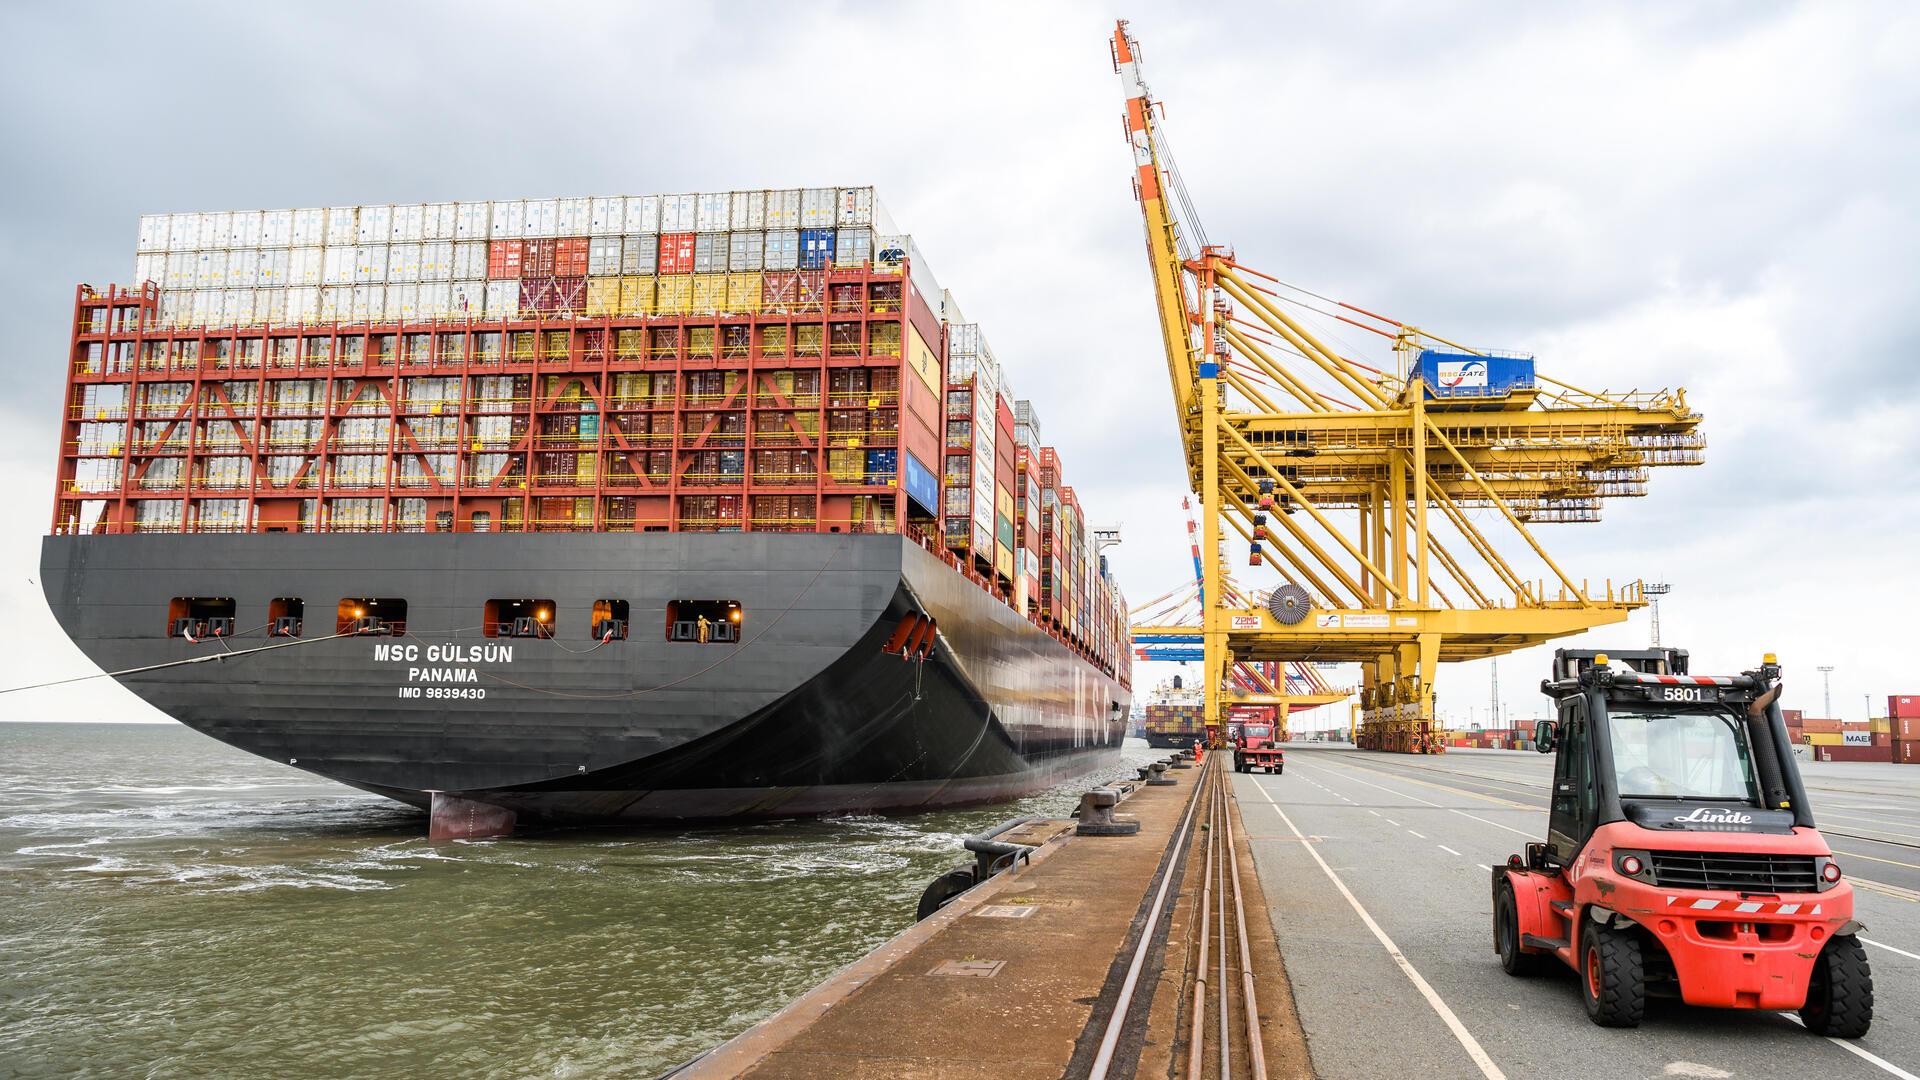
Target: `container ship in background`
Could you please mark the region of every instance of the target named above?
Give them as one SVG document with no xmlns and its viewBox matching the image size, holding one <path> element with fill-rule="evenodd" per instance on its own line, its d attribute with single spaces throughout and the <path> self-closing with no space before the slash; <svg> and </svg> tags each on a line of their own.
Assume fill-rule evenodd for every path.
<svg viewBox="0 0 1920 1080">
<path fill-rule="evenodd" d="M 432 811 L 436 836 L 500 832 L 518 818 L 582 822 L 679 820 L 921 808 L 1007 799 L 1116 759 L 1131 705 L 1126 607 L 1030 402 L 1016 399 L 986 340 L 866 187 L 157 215 L 141 218 L 134 287 L 78 287 L 53 529 L 42 550 L 44 592 L 61 625 L 92 660 L 167 714 L 230 745 Z"/>
<path fill-rule="evenodd" d="M 1148 697 L 1145 709 L 1145 737 L 1150 747 L 1189 749 L 1197 742 L 1205 742 L 1204 695 L 1198 687 L 1185 687 L 1180 677 L 1176 676 L 1157 685 Z"/>
</svg>

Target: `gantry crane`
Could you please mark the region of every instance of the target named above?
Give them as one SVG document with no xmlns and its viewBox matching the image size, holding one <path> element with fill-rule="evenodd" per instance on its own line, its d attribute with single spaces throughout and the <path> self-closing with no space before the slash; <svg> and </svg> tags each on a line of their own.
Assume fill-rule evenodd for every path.
<svg viewBox="0 0 1920 1080">
<path fill-rule="evenodd" d="M 1568 576 L 1529 528 L 1529 523 L 1597 520 L 1602 499 L 1642 494 L 1651 467 L 1700 463 L 1705 445 L 1683 391 L 1596 393 L 1535 373 L 1531 358 L 1468 348 L 1426 330 L 1309 292 L 1247 266 L 1226 246 L 1209 243 L 1185 194 L 1140 67 L 1139 44 L 1122 20 L 1110 42 L 1126 100 L 1125 118 L 1175 413 L 1193 490 L 1202 499 L 1201 551 L 1216 552 L 1224 528 L 1246 540 L 1254 565 L 1271 564 L 1283 580 L 1257 604 L 1224 590 L 1218 558 L 1203 559 L 1201 630 L 1207 722 L 1219 722 L 1223 675 L 1231 662 L 1356 661 L 1363 669 L 1357 738 L 1368 748 L 1437 753 L 1433 689 L 1437 664 L 1494 656 L 1622 620 L 1645 602 L 1639 581 L 1594 584 Z M 1373 367 L 1327 343 L 1352 327 L 1390 340 L 1391 357 Z M 1503 549 L 1518 550 L 1539 568 L 1523 571 Z M 1135 626 L 1138 637 L 1192 628 Z"/>
<path fill-rule="evenodd" d="M 1135 629 L 1135 653 L 1138 659 L 1185 662 L 1204 660 L 1201 614 L 1205 609 L 1205 573 L 1191 501 L 1183 499 L 1194 569 L 1193 580 L 1131 610 L 1131 617 L 1146 621 Z M 1237 710 L 1264 710 L 1278 731 L 1285 733 L 1290 713 L 1339 702 L 1351 696 L 1352 690 L 1334 690 L 1310 664 L 1244 661 L 1230 664 L 1226 674 L 1225 701 Z M 1219 576 L 1219 589 L 1229 603 L 1244 606 L 1249 602 L 1223 570 Z M 1211 730 L 1224 733 L 1225 727 L 1217 724 Z"/>
</svg>

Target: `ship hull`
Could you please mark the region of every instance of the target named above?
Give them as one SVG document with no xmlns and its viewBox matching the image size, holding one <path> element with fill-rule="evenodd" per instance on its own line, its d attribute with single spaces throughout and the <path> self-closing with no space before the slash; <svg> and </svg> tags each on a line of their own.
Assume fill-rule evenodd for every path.
<svg viewBox="0 0 1920 1080">
<path fill-rule="evenodd" d="M 177 720 L 246 751 L 421 807 L 438 792 L 504 807 L 527 819 L 579 822 L 676 821 L 930 808 L 1015 798 L 1117 760 L 1131 698 L 1124 686 L 916 544 L 890 535 L 586 533 L 417 535 L 344 534 L 57 536 L 44 540 L 41 581 L 65 632 L 105 671 L 122 671 L 285 642 L 264 635 L 270 601 L 288 596 L 305 602 L 305 636 L 287 648 L 118 676 L 121 683 Z M 737 602 L 745 612 L 737 645 L 667 641 L 667 604 L 690 600 Z M 239 627 L 232 640 L 192 643 L 165 632 L 173 597 L 232 597 Z M 406 599 L 406 633 L 392 637 L 333 637 L 338 601 L 355 596 Z M 488 599 L 550 600 L 556 617 L 552 639 L 483 636 Z M 592 640 L 590 611 L 603 598 L 628 602 L 629 637 L 601 645 Z M 887 649 L 902 620 L 932 618 L 939 629 L 923 661 Z"/>
</svg>

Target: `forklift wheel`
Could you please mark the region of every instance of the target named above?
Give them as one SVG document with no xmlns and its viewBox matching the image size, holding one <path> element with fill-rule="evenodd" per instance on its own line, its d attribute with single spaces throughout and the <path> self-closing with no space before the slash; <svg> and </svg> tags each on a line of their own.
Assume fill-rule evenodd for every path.
<svg viewBox="0 0 1920 1080">
<path fill-rule="evenodd" d="M 1502 967 L 1508 974 L 1517 977 L 1537 974 L 1543 966 L 1543 957 L 1537 953 L 1524 952 L 1521 948 L 1517 914 L 1517 903 L 1511 882 L 1503 881 L 1495 901 L 1494 922 L 1495 943 Z"/>
<path fill-rule="evenodd" d="M 1815 962 L 1805 1004 L 1798 1013 L 1809 1031 L 1830 1037 L 1857 1038 L 1865 1034 L 1871 1025 L 1873 1002 L 1873 983 L 1867 958 L 1857 938 L 1850 934 L 1831 938 Z"/>
<path fill-rule="evenodd" d="M 1282 764 L 1274 767 L 1273 772 L 1276 776 L 1284 773 L 1284 765 Z"/>
<path fill-rule="evenodd" d="M 1645 1003 L 1645 983 L 1640 939 L 1632 932 L 1599 925 L 1590 925 L 1584 935 L 1584 960 L 1580 981 L 1588 1015 L 1596 1024 L 1609 1027 L 1637 1027 L 1643 1018 Z"/>
</svg>

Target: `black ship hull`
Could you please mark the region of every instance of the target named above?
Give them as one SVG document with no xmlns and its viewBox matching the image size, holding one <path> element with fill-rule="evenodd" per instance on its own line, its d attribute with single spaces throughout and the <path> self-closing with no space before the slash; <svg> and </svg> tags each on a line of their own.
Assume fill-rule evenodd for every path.
<svg viewBox="0 0 1920 1080">
<path fill-rule="evenodd" d="M 66 632 L 103 670 L 119 672 L 293 641 L 265 636 L 270 601 L 293 596 L 304 601 L 304 637 L 284 648 L 118 676 L 120 682 L 173 718 L 241 749 L 420 807 L 439 793 L 501 807 L 525 818 L 575 822 L 672 821 L 931 808 L 1017 797 L 1118 759 L 1131 695 L 1112 677 L 908 539 L 891 535 L 586 534 L 54 536 L 43 542 L 45 596 Z M 738 643 L 669 641 L 668 604 L 690 601 L 736 602 L 744 613 Z M 176 597 L 233 598 L 237 628 L 232 639 L 195 642 L 168 635 L 169 604 Z M 355 596 L 405 599 L 403 635 L 333 637 L 337 604 Z M 487 601 L 528 598 L 552 602 L 552 638 L 485 637 Z M 631 614 L 627 639 L 599 644 L 590 629 L 596 600 L 626 600 Z M 938 626 L 922 661 L 889 650 L 902 621 L 920 618 Z"/>
</svg>

